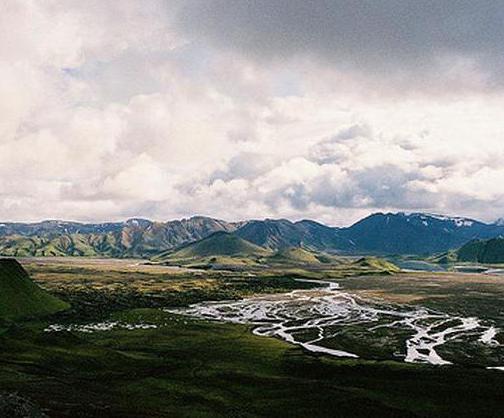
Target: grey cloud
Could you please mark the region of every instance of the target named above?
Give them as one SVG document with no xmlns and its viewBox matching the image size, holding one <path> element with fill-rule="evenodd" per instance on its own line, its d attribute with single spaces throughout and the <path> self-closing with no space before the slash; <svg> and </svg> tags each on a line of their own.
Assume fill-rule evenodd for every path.
<svg viewBox="0 0 504 418">
<path fill-rule="evenodd" d="M 341 130 L 331 139 L 334 140 L 343 140 L 352 139 L 358 137 L 372 137 L 372 132 L 371 127 L 367 125 L 359 125 L 357 124 Z"/>
<path fill-rule="evenodd" d="M 348 1 L 344 0 L 266 0 L 244 1 L 222 0 L 190 0 L 185 2 L 176 19 L 178 29 L 191 39 L 210 43 L 218 47 L 234 50 L 246 56 L 261 60 L 284 60 L 294 56 L 314 57 L 343 70 L 361 71 L 369 76 L 392 78 L 401 84 L 431 82 L 442 73 L 460 83 L 467 74 L 474 71 L 473 61 L 477 71 L 482 71 L 486 87 L 495 87 L 503 82 L 504 60 L 501 55 L 504 42 L 504 2 L 496 0 L 445 0 L 441 1 L 417 0 Z"/>
</svg>

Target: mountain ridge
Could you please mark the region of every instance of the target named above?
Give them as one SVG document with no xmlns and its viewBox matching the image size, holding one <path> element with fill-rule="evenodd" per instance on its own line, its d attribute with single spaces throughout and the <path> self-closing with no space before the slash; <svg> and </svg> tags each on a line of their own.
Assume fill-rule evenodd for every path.
<svg viewBox="0 0 504 418">
<path fill-rule="evenodd" d="M 199 241 L 219 231 L 231 233 L 258 246 L 275 251 L 293 247 L 304 248 L 308 250 L 347 254 L 432 254 L 458 248 L 472 239 L 488 239 L 504 234 L 504 225 L 486 223 L 469 218 L 417 212 L 409 213 L 404 212 L 392 213 L 376 212 L 347 227 L 333 227 L 308 219 L 294 222 L 286 219 L 256 219 L 238 222 L 232 222 L 201 216 L 161 222 L 140 218 L 132 218 L 122 222 L 86 223 L 52 220 L 35 223 L 0 223 L 0 256 L 68 256 L 131 257 L 149 258 L 163 252 L 170 251 L 190 243 Z"/>
</svg>

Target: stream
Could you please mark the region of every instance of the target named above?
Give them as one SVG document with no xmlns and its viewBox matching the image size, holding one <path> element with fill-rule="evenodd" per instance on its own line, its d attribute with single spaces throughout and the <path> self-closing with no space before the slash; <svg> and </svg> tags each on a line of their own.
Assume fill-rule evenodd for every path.
<svg viewBox="0 0 504 418">
<path fill-rule="evenodd" d="M 338 338 L 340 331 L 346 327 L 358 325 L 362 326 L 371 340 L 379 329 L 406 331 L 403 347 L 398 347 L 398 356 L 403 357 L 405 362 L 439 365 L 452 364 L 449 360 L 442 358 L 436 350 L 446 342 L 455 341 L 464 344 L 464 340 L 469 338 L 487 347 L 496 347 L 500 345 L 495 338 L 499 330 L 475 317 L 466 317 L 454 316 L 421 307 L 380 303 L 366 300 L 342 291 L 337 283 L 324 281 L 310 281 L 316 283 L 320 283 L 323 287 L 307 290 L 296 290 L 289 293 L 253 297 L 237 301 L 206 302 L 192 305 L 182 309 L 166 309 L 166 311 L 201 318 L 236 323 L 254 325 L 253 333 L 260 336 L 276 337 L 300 346 L 311 352 L 324 353 L 339 357 L 359 357 L 356 353 L 332 348 L 327 342 Z"/>
</svg>

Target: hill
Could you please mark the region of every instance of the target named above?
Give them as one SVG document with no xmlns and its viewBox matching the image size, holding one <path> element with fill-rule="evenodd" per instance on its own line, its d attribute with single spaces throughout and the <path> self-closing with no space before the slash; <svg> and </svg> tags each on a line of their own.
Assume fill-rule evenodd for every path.
<svg viewBox="0 0 504 418">
<path fill-rule="evenodd" d="M 13 319 L 46 315 L 70 308 L 68 304 L 49 294 L 32 281 L 27 273 L 19 263 L 13 259 L 0 259 L 0 318 Z"/>
<path fill-rule="evenodd" d="M 290 247 L 276 252 L 273 256 L 269 257 L 267 261 L 271 263 L 277 263 L 284 264 L 282 263 L 295 264 L 319 264 L 326 261 L 323 257 L 319 258 L 318 254 L 299 247 Z"/>
<path fill-rule="evenodd" d="M 464 245 L 456 251 L 457 261 L 485 263 L 504 263 L 504 237 L 499 237 L 487 240 L 472 240 Z"/>
<path fill-rule="evenodd" d="M 353 265 L 374 271 L 381 271 L 389 273 L 397 273 L 401 269 L 394 264 L 386 260 L 373 257 L 363 257 L 353 262 Z"/>
<path fill-rule="evenodd" d="M 194 243 L 188 244 L 174 251 L 168 252 L 161 254 L 155 258 L 156 261 L 195 260 L 200 260 L 204 258 L 212 257 L 216 258 L 220 256 L 231 257 L 255 258 L 269 255 L 270 251 L 247 241 L 233 234 L 225 232 L 216 232 L 210 236 Z"/>
</svg>

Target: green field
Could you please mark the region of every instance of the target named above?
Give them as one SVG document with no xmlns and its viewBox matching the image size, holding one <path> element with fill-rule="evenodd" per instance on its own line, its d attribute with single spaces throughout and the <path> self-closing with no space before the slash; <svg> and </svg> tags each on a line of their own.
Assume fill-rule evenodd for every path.
<svg viewBox="0 0 504 418">
<path fill-rule="evenodd" d="M 254 417 L 258 416 L 321 417 L 499 417 L 503 406 L 504 373 L 466 366 L 439 367 L 390 361 L 348 360 L 310 353 L 280 340 L 252 335 L 248 326 L 193 319 L 161 311 L 160 306 L 180 306 L 206 299 L 237 298 L 257 293 L 284 292 L 301 285 L 291 277 L 336 278 L 344 287 L 359 295 L 383 299 L 393 302 L 424 303 L 454 311 L 462 308 L 479 315 L 488 311 L 488 317 L 501 322 L 503 284 L 500 278 L 476 275 L 392 274 L 368 266 L 369 262 L 351 262 L 326 270 L 293 268 L 252 274 L 211 271 L 204 272 L 144 265 L 125 260 L 44 260 L 22 261 L 33 278 L 52 293 L 73 304 L 73 309 L 55 316 L 28 322 L 4 323 L 0 336 L 0 393 L 15 393 L 35 403 L 50 417 Z M 98 321 L 114 321 L 122 325 L 111 330 L 98 332 L 43 332 L 49 324 L 89 323 Z M 145 324 L 158 327 L 149 329 L 124 329 L 129 324 Z"/>
</svg>

